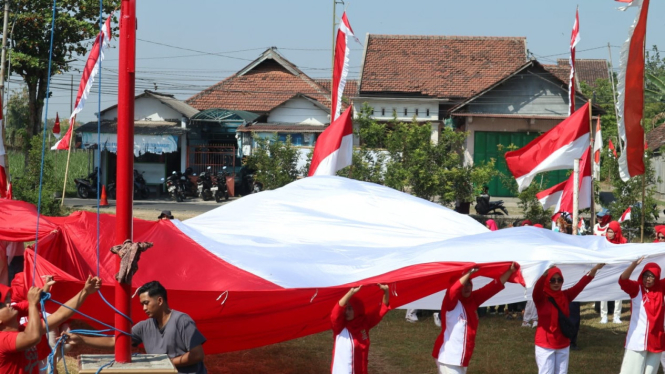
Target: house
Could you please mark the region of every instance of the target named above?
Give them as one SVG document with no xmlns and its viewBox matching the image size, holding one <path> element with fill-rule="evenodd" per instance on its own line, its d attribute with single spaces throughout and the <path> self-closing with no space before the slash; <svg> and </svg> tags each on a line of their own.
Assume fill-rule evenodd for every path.
<svg viewBox="0 0 665 374">
<path fill-rule="evenodd" d="M 135 135 L 134 140 L 134 168 L 140 172 L 144 172 L 144 177 L 153 190 L 158 190 L 157 186 L 163 185 L 161 179 L 174 170 L 183 171 L 187 166 L 187 135 L 190 118 L 195 116 L 199 111 L 168 94 L 147 90 L 135 97 L 134 126 Z M 92 149 L 97 147 L 98 141 L 98 125 L 100 128 L 101 159 L 97 159 L 95 151 L 94 166 L 101 166 L 103 185 L 115 180 L 117 141 L 117 124 L 118 108 L 116 104 L 97 113 L 99 121 L 91 121 L 74 130 L 81 135 L 83 148 Z"/>
<path fill-rule="evenodd" d="M 498 171 L 508 174 L 499 146 L 515 145 L 521 147 L 568 116 L 568 80 L 561 77 L 562 66 L 545 66 L 527 57 L 526 38 L 518 37 L 409 36 L 401 35 L 369 35 L 366 39 L 358 93 L 352 100 L 356 112 L 366 103 L 373 108 L 373 117 L 378 120 L 414 121 L 431 124 L 431 139 L 436 142 L 443 126 L 469 133 L 465 148 L 465 159 L 468 164 L 496 159 Z M 509 196 L 513 193 L 506 189 L 497 176 L 490 185 L 490 194 L 496 196 Z M 543 187 L 557 183 L 566 177 L 567 171 L 550 173 Z M 576 107 L 583 106 L 587 99 L 577 91 Z M 607 64 L 602 68 L 607 71 Z"/>
<path fill-rule="evenodd" d="M 655 171 L 656 184 L 655 188 L 660 197 L 665 196 L 665 156 L 663 153 L 663 146 L 665 146 L 665 122 L 662 123 L 656 126 L 657 121 L 663 121 L 663 115 L 654 118 L 653 124 L 654 128 L 646 134 L 646 140 L 648 148 L 650 151 L 654 152 L 654 156 L 651 161 Z"/>
<path fill-rule="evenodd" d="M 295 65 L 282 56 L 274 46 L 265 51 L 255 60 L 236 73 L 186 100 L 186 103 L 201 111 L 220 110 L 250 112 L 256 114 L 255 119 L 235 128 L 239 157 L 250 155 L 257 139 L 271 137 L 275 134 L 283 141 L 288 135 L 295 146 L 307 147 L 307 153 L 313 147 L 318 137 L 330 123 L 330 80 L 321 79 L 315 80 L 304 73 Z M 345 93 L 355 92 L 357 81 L 347 82 Z"/>
</svg>

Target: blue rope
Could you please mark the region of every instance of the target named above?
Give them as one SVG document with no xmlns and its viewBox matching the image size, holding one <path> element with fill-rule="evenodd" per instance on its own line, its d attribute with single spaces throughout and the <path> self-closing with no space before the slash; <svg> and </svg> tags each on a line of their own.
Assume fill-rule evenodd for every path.
<svg viewBox="0 0 665 374">
<path fill-rule="evenodd" d="M 104 298 L 101 292 L 101 290 L 99 290 L 97 291 L 102 300 L 113 310 L 118 314 L 119 314 L 125 318 L 133 325 L 133 323 L 132 319 L 128 316 L 121 312 L 117 309 Z"/>
<path fill-rule="evenodd" d="M 104 326 L 108 328 L 126 335 L 131 337 L 131 334 L 121 330 L 117 329 L 114 327 L 98 320 L 94 318 L 68 306 L 55 300 L 51 299 L 51 293 L 42 293 L 42 297 L 40 299 L 40 303 L 43 311 L 44 309 L 45 311 L 44 302 L 47 300 L 73 311 L 91 320 L 92 321 Z M 44 313 L 45 321 L 46 322 L 46 316 Z M 48 330 L 48 324 L 46 323 L 47 327 Z"/>
<path fill-rule="evenodd" d="M 44 121 L 43 132 L 41 161 L 39 190 L 38 194 L 36 238 L 34 248 L 33 274 L 32 281 L 32 287 L 35 283 L 35 277 L 38 258 L 39 226 L 39 222 L 41 210 L 42 189 L 45 154 L 47 124 L 49 101 L 49 97 L 51 78 L 51 73 L 53 50 L 55 28 L 56 8 L 56 0 L 53 0 L 52 22 L 51 27 L 50 45 L 48 65 L 47 92 L 45 106 Z"/>
</svg>

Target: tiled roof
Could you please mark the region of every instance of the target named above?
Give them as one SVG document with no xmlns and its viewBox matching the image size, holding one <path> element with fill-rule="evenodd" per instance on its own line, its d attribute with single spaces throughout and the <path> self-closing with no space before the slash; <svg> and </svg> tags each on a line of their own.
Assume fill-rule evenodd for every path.
<svg viewBox="0 0 665 374">
<path fill-rule="evenodd" d="M 367 42 L 361 77 L 360 95 L 376 93 L 392 93 L 441 98 L 465 98 L 470 97 L 512 73 L 527 61 L 525 37 L 480 37 L 434 36 L 374 35 L 369 35 Z"/>
<path fill-rule="evenodd" d="M 288 133 L 292 132 L 313 133 L 321 133 L 329 126 L 325 125 L 301 125 L 285 124 L 263 123 L 257 123 L 252 125 L 244 125 L 237 128 L 236 132 L 283 132 Z"/>
<path fill-rule="evenodd" d="M 347 81 L 344 90 L 343 96 L 348 97 L 354 97 L 357 95 L 358 83 L 358 79 L 347 79 Z M 328 92 L 330 92 L 331 79 L 314 79 L 320 85 Z"/>
<path fill-rule="evenodd" d="M 298 94 L 302 94 L 322 103 L 325 107 L 330 107 L 330 94 L 326 90 L 275 51 L 275 49 L 270 48 L 260 57 L 245 68 L 232 76 L 187 99 L 186 103 L 200 110 L 219 108 L 247 111 L 264 114 Z"/>
<path fill-rule="evenodd" d="M 649 149 L 653 151 L 657 150 L 662 147 L 665 143 L 665 122 L 648 133 L 646 137 L 647 144 Z"/>
<path fill-rule="evenodd" d="M 609 75 L 607 61 L 602 59 L 576 59 L 576 66 L 577 76 L 580 81 L 593 86 L 597 79 L 609 79 Z M 568 83 L 570 72 L 570 65 L 568 59 L 557 59 L 557 65 L 543 65 L 546 69 L 563 81 Z"/>
</svg>

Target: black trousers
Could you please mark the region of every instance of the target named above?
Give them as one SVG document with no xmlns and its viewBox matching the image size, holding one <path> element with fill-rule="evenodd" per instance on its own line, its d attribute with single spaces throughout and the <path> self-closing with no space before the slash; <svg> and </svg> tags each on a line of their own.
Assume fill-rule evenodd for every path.
<svg viewBox="0 0 665 374">
<path fill-rule="evenodd" d="M 578 333 L 579 332 L 581 316 L 580 315 L 580 305 L 582 305 L 578 302 L 571 302 L 569 305 L 570 319 L 575 325 L 577 329 L 576 330 L 575 336 L 571 338 L 571 344 L 572 344 L 576 345 Z"/>
</svg>

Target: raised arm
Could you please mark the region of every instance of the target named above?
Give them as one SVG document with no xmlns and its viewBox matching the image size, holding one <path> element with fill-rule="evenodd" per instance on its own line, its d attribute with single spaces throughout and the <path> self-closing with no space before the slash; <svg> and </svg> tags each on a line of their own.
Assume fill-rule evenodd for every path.
<svg viewBox="0 0 665 374">
<path fill-rule="evenodd" d="M 572 287 L 568 289 L 563 291 L 569 301 L 574 300 L 594 278 L 598 270 L 605 266 L 604 262 L 596 265 L 584 276 Z"/>
<path fill-rule="evenodd" d="M 443 313 L 453 310 L 460 298 L 463 286 L 468 282 L 471 277 L 471 275 L 479 270 L 476 266 L 466 273 L 456 282 L 447 290 L 442 302 L 441 311 Z"/>
<path fill-rule="evenodd" d="M 339 300 L 338 304 L 342 307 L 346 306 L 351 297 L 357 293 L 361 288 L 363 286 L 357 286 L 359 287 L 352 288 Z"/>
<path fill-rule="evenodd" d="M 35 346 L 40 342 L 41 338 L 45 331 L 41 322 L 39 307 L 41 289 L 36 287 L 31 287 L 27 295 L 27 299 L 29 304 L 28 319 L 27 325 L 24 331 L 19 333 L 16 338 L 16 351 L 24 351 Z"/>
<path fill-rule="evenodd" d="M 637 266 L 644 260 L 645 256 L 642 256 L 636 260 L 631 263 L 621 275 L 620 278 L 622 280 L 628 280 Z"/>
<path fill-rule="evenodd" d="M 48 318 L 49 329 L 51 329 L 58 326 L 73 316 L 75 312 L 82 304 L 88 296 L 96 292 L 101 286 L 101 278 L 89 276 L 83 288 L 79 293 L 69 300 Z"/>
<path fill-rule="evenodd" d="M 94 337 L 86 336 L 70 333 L 61 334 L 67 336 L 66 343 L 73 345 L 86 345 L 94 348 L 101 349 L 113 349 L 115 345 L 115 337 Z"/>
<path fill-rule="evenodd" d="M 389 305 L 389 299 L 390 295 L 389 292 L 389 288 L 387 285 L 383 284 L 377 284 L 379 288 L 383 291 L 384 294 L 382 300 L 383 304 L 387 306 Z"/>
<path fill-rule="evenodd" d="M 512 262 L 510 267 L 499 279 L 502 284 L 505 284 L 512 274 L 517 270 L 517 266 L 515 262 Z"/>
</svg>

